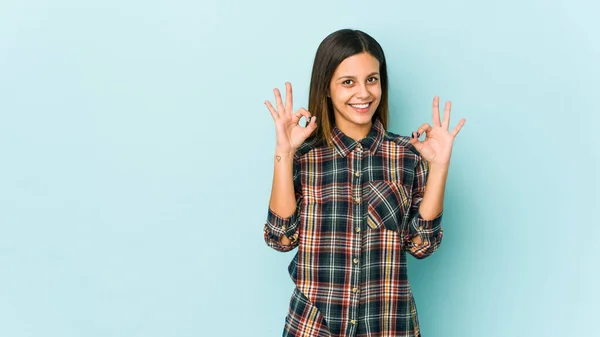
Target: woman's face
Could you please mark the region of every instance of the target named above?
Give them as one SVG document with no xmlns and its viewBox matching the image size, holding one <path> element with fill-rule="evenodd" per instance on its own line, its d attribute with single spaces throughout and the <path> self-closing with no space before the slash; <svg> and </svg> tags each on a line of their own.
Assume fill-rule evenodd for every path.
<svg viewBox="0 0 600 337">
<path fill-rule="evenodd" d="M 379 104 L 381 97 L 381 88 L 380 81 L 379 64 L 378 60 L 369 53 L 364 52 L 346 58 L 337 68 L 334 73 L 330 83 L 330 90 L 329 95 L 332 101 L 336 125 L 343 132 L 352 137 L 358 133 L 364 137 L 370 129 L 373 116 Z"/>
</svg>

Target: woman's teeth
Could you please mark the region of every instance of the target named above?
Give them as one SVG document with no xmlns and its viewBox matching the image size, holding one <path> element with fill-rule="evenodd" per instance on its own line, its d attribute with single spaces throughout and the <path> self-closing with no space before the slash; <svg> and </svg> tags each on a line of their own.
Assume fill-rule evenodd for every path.
<svg viewBox="0 0 600 337">
<path fill-rule="evenodd" d="M 349 105 L 355 108 L 361 109 L 365 109 L 365 108 L 369 107 L 370 103 L 367 103 L 363 104 L 351 104 Z"/>
</svg>

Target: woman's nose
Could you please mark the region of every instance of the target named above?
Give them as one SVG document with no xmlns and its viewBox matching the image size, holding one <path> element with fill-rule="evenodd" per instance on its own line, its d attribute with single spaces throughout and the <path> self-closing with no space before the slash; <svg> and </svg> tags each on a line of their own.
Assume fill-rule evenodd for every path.
<svg viewBox="0 0 600 337">
<path fill-rule="evenodd" d="M 361 84 L 357 86 L 357 98 L 362 99 L 368 98 L 370 95 L 370 93 L 366 84 Z"/>
</svg>

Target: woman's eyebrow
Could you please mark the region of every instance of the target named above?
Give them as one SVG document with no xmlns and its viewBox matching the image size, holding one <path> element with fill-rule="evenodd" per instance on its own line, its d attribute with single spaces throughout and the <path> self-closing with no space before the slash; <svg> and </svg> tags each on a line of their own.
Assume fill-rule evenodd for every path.
<svg viewBox="0 0 600 337">
<path fill-rule="evenodd" d="M 356 79 L 356 77 L 351 75 L 345 75 L 340 77 L 336 80 L 345 79 Z M 379 72 L 374 72 L 366 76 L 369 77 L 370 77 L 374 75 L 379 75 Z"/>
</svg>

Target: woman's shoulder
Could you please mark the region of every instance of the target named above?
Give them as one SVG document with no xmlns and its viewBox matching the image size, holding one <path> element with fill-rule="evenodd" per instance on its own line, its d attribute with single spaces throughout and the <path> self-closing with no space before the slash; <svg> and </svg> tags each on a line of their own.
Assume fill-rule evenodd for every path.
<svg viewBox="0 0 600 337">
<path fill-rule="evenodd" d="M 314 137 L 310 137 L 302 143 L 297 149 L 295 155 L 296 158 L 299 158 L 316 149 L 325 146 L 325 142 L 319 140 Z"/>
<path fill-rule="evenodd" d="M 408 151 L 418 156 L 420 156 L 419 152 L 416 149 L 410 142 L 410 137 L 401 135 L 390 131 L 386 131 L 384 138 L 384 143 L 386 142 L 396 145 L 394 146 L 399 152 L 404 152 Z"/>
</svg>

